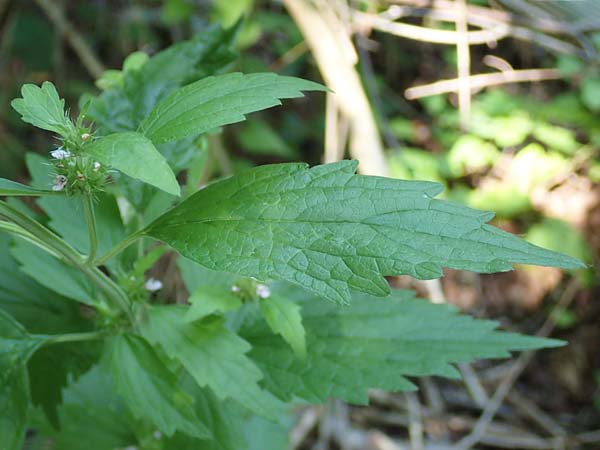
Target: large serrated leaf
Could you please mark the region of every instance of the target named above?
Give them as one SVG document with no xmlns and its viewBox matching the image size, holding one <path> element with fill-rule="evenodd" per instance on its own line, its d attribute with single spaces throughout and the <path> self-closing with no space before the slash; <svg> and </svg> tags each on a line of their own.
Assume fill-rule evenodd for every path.
<svg viewBox="0 0 600 450">
<path fill-rule="evenodd" d="M 284 340 L 273 334 L 265 322 L 247 323 L 239 333 L 252 344 L 250 356 L 259 366 L 265 375 L 263 385 L 281 399 L 288 401 L 296 397 L 319 404 L 331 396 L 362 405 L 368 401 L 367 390 L 372 387 L 394 391 L 411 390 L 415 387 L 404 377 L 434 375 L 456 378 L 460 375 L 451 364 L 471 361 L 480 358 L 502 358 L 510 356 L 509 351 L 559 346 L 564 342 L 496 331 L 497 323 L 474 319 L 468 316 L 458 314 L 456 309 L 446 305 L 434 305 L 425 300 L 416 299 L 411 291 L 394 291 L 390 298 L 380 299 L 362 294 L 353 295 L 350 306 L 342 308 L 309 295 L 305 291 L 289 285 L 273 286 L 274 295 L 284 296 L 295 301 L 301 306 L 307 341 L 307 356 L 303 359 L 296 357 Z"/>
<path fill-rule="evenodd" d="M 351 288 L 378 296 L 388 295 L 389 287 L 383 276 L 405 274 L 420 279 L 440 278 L 444 267 L 487 273 L 513 269 L 511 263 L 535 264 L 568 268 L 583 267 L 582 263 L 573 258 L 537 247 L 485 223 L 494 215 L 434 198 L 442 186 L 429 182 L 405 181 L 355 174 L 357 163 L 351 160 L 309 168 L 304 164 L 288 164 L 263 166 L 213 184 L 195 194 L 150 224 L 145 233 L 165 242 L 187 257 L 208 268 L 263 279 L 278 279 L 295 283 L 331 300 L 344 303 L 348 301 Z"/>
<path fill-rule="evenodd" d="M 52 83 L 45 81 L 41 87 L 31 84 L 24 84 L 21 90 L 22 98 L 14 99 L 11 104 L 14 109 L 22 115 L 22 120 L 44 130 L 51 131 L 66 137 L 75 128 L 65 113 L 64 108 L 64 100 L 60 99 L 55 87 Z"/>
<path fill-rule="evenodd" d="M 157 105 L 140 125 L 140 131 L 157 144 L 183 138 L 190 135 L 196 135 L 225 125 L 243 121 L 246 114 L 276 106 L 281 104 L 280 99 L 303 97 L 302 91 L 320 90 L 325 91 L 325 87 L 316 83 L 296 78 L 280 76 L 273 73 L 260 73 L 245 75 L 241 73 L 232 73 L 224 75 L 209 77 L 183 87 L 174 92 Z"/>
</svg>

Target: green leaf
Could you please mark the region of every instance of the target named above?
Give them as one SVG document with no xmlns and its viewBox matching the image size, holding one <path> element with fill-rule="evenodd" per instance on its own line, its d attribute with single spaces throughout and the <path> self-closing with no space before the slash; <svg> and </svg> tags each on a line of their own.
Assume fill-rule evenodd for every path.
<svg viewBox="0 0 600 450">
<path fill-rule="evenodd" d="M 180 191 L 179 185 L 172 171 L 164 157 L 160 154 L 151 141 L 139 133 L 131 132 L 122 132 L 113 134 L 100 138 L 85 148 L 86 153 L 106 165 L 117 169 L 125 174 L 159 188 L 170 194 L 179 195 Z"/>
<path fill-rule="evenodd" d="M 272 295 L 267 298 L 260 300 L 260 308 L 267 323 L 274 333 L 279 334 L 287 341 L 297 355 L 305 358 L 306 354 L 305 331 L 302 322 L 302 317 L 300 311 L 300 307 L 295 303 L 284 297 L 276 295 Z"/>
<path fill-rule="evenodd" d="M 458 313 L 455 308 L 445 305 L 435 305 L 424 300 L 416 299 L 411 291 L 393 291 L 391 298 L 381 299 L 362 294 L 353 295 L 351 304 L 343 308 L 309 295 L 304 290 L 288 285 L 275 285 L 272 294 L 288 298 L 301 306 L 307 342 L 307 357 L 303 359 L 296 358 L 282 339 L 273 334 L 265 322 L 246 323 L 239 333 L 253 346 L 250 355 L 265 374 L 263 385 L 281 399 L 287 401 L 297 397 L 313 403 L 321 403 L 331 396 L 362 405 L 368 401 L 367 390 L 372 387 L 394 391 L 409 390 L 416 388 L 404 377 L 436 375 L 453 378 L 461 376 L 451 363 L 467 362 L 480 358 L 508 358 L 509 351 L 561 346 L 564 342 L 495 331 L 498 323 L 479 320 Z"/>
<path fill-rule="evenodd" d="M 316 83 L 296 78 L 280 76 L 273 73 L 260 73 L 245 75 L 238 72 L 219 76 L 209 77 L 183 87 L 174 92 L 157 105 L 142 122 L 139 129 L 155 143 L 160 143 L 183 138 L 187 136 L 199 134 L 225 125 L 243 121 L 246 114 L 282 104 L 279 99 L 302 97 L 302 91 L 318 90 L 325 91 L 325 87 Z"/>
<path fill-rule="evenodd" d="M 185 320 L 186 307 L 174 306 L 158 306 L 147 309 L 147 319 L 141 326 L 142 333 L 151 343 L 160 345 L 168 356 L 179 361 L 201 387 L 209 386 L 220 399 L 230 398 L 236 400 L 247 408 L 267 417 L 276 417 L 281 412 L 279 403 L 259 388 L 258 382 L 262 377 L 261 372 L 245 354 L 250 350 L 250 345 L 238 336 L 224 327 L 223 320 L 214 316 L 203 320 L 190 323 Z"/>
<path fill-rule="evenodd" d="M 191 294 L 189 298 L 191 306 L 185 315 L 185 321 L 192 322 L 201 319 L 209 315 L 217 313 L 223 313 L 238 309 L 242 304 L 241 299 L 229 290 L 225 290 L 216 286 L 207 286 L 198 289 Z"/>
<path fill-rule="evenodd" d="M 57 193 L 53 191 L 47 190 L 37 189 L 8 179 L 0 178 L 0 196 L 32 196 L 53 195 Z"/>
<path fill-rule="evenodd" d="M 30 336 L 23 327 L 4 311 L 0 310 L 0 431 L 2 450 L 21 450 L 26 429 L 30 405 L 29 383 L 26 368 L 27 361 L 36 350 L 43 343 L 43 339 Z"/>
<path fill-rule="evenodd" d="M 351 288 L 378 296 L 388 295 L 389 287 L 383 276 L 405 274 L 420 279 L 440 278 L 444 267 L 487 273 L 510 270 L 512 263 L 534 264 L 570 268 L 581 267 L 582 263 L 576 259 L 537 247 L 485 223 L 494 215 L 433 198 L 442 187 L 432 182 L 403 181 L 355 174 L 357 163 L 350 160 L 311 168 L 299 163 L 262 166 L 213 184 L 193 195 L 148 226 L 144 233 L 167 243 L 185 256 L 210 269 L 230 272 L 265 280 L 271 278 L 292 282 L 328 299 L 343 303 L 348 302 Z"/>
<path fill-rule="evenodd" d="M 151 420 L 158 428 L 162 432 L 169 436 L 173 435 L 177 429 L 192 436 L 203 438 L 210 436 L 210 431 L 199 421 L 194 412 L 192 398 L 177 386 L 177 379 L 165 366 L 148 343 L 138 336 L 122 334 L 115 337 L 109 341 L 105 356 L 117 390 L 124 399 L 135 416 Z"/>
<path fill-rule="evenodd" d="M 22 120 L 44 130 L 51 131 L 66 137 L 71 133 L 74 128 L 72 123 L 65 113 L 64 108 L 64 100 L 60 98 L 56 89 L 52 83 L 45 81 L 41 87 L 31 84 L 24 84 L 21 90 L 22 98 L 14 99 L 11 103 L 12 107 L 22 116 Z"/>
</svg>

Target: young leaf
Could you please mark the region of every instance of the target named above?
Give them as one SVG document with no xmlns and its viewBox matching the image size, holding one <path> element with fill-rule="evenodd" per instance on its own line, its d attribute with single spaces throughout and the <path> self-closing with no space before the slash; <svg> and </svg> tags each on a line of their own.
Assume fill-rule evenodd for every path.
<svg viewBox="0 0 600 450">
<path fill-rule="evenodd" d="M 43 339 L 31 337 L 22 326 L 6 313 L 0 309 L 0 431 L 2 450 L 21 450 L 26 429 L 30 404 L 29 383 L 26 368 L 27 361 L 39 346 L 43 343 Z"/>
<path fill-rule="evenodd" d="M 225 75 L 209 77 L 183 87 L 172 93 L 155 107 L 144 120 L 138 129 L 154 142 L 159 143 L 180 139 L 190 135 L 196 135 L 225 125 L 243 121 L 246 114 L 282 104 L 279 99 L 295 98 L 303 96 L 302 91 L 326 91 L 325 87 L 316 83 L 296 78 L 280 76 L 273 73 L 258 73 L 246 75 L 239 73 L 231 73 Z"/>
<path fill-rule="evenodd" d="M 442 266 L 486 273 L 511 270 L 511 263 L 535 264 L 568 268 L 582 267 L 582 263 L 573 258 L 537 247 L 485 223 L 494 215 L 434 198 L 442 186 L 429 182 L 405 181 L 355 174 L 357 161 L 343 161 L 311 168 L 301 163 L 262 166 L 213 184 L 193 195 L 148 226 L 145 233 L 165 242 L 185 256 L 210 269 L 226 271 L 265 280 L 271 278 L 295 283 L 331 300 L 346 304 L 352 289 L 379 296 L 388 295 L 389 287 L 383 276 L 405 274 L 421 279 L 440 278 Z"/>
<path fill-rule="evenodd" d="M 101 138 L 90 145 L 85 147 L 86 153 L 106 165 L 117 169 L 125 174 L 161 189 L 170 194 L 179 195 L 180 191 L 179 185 L 172 171 L 164 157 L 160 154 L 151 141 L 139 133 L 131 132 L 123 132 L 109 135 Z"/>
<path fill-rule="evenodd" d="M 261 372 L 245 354 L 251 349 L 249 344 L 225 327 L 222 319 L 214 317 L 190 323 L 185 321 L 186 308 L 171 306 L 156 306 L 148 309 L 146 322 L 142 324 L 142 334 L 152 343 L 160 345 L 168 355 L 181 363 L 201 387 L 209 386 L 220 399 L 233 398 L 249 409 L 268 417 L 276 417 L 280 412 L 280 405 L 257 385 L 262 376 Z"/>
<path fill-rule="evenodd" d="M 69 135 L 74 128 L 72 123 L 65 113 L 64 108 L 64 100 L 60 99 L 55 87 L 52 83 L 45 81 L 41 87 L 31 84 L 24 84 L 21 90 L 22 98 L 14 99 L 11 103 L 12 107 L 22 116 L 22 120 L 44 130 L 52 131 L 65 137 Z"/>
<path fill-rule="evenodd" d="M 394 391 L 411 390 L 415 387 L 404 377 L 434 375 L 455 378 L 460 374 L 451 364 L 471 361 L 478 358 L 498 358 L 509 357 L 509 351 L 561 346 L 564 342 L 495 331 L 498 323 L 474 319 L 468 316 L 458 314 L 456 309 L 445 305 L 434 305 L 424 300 L 416 299 L 411 291 L 393 291 L 391 298 L 381 299 L 362 294 L 353 295 L 351 304 L 344 308 L 308 295 L 305 291 L 289 285 L 275 285 L 272 294 L 288 298 L 301 305 L 307 341 L 307 357 L 303 359 L 296 358 L 282 339 L 273 334 L 265 322 L 248 323 L 239 332 L 253 346 L 250 355 L 265 374 L 264 386 L 284 401 L 296 397 L 319 404 L 331 396 L 362 405 L 368 401 L 367 390 L 372 387 Z"/>
<path fill-rule="evenodd" d="M 16 182 L 6 179 L 0 177 L 0 196 L 32 196 L 53 195 L 57 193 L 55 191 L 38 189 Z"/>
<path fill-rule="evenodd" d="M 267 323 L 274 333 L 280 334 L 300 357 L 306 357 L 305 331 L 302 322 L 302 317 L 300 313 L 300 307 L 295 303 L 287 298 L 276 295 L 272 295 L 267 298 L 260 300 L 260 308 Z"/>
<path fill-rule="evenodd" d="M 164 365 L 147 342 L 139 337 L 131 335 L 118 335 L 110 340 L 106 352 L 106 359 L 118 391 L 136 417 L 150 419 L 165 435 L 172 436 L 177 429 L 197 438 L 205 438 L 210 436 L 210 432 L 197 418 L 194 411 L 192 398 L 177 386 L 177 379 Z"/>
</svg>

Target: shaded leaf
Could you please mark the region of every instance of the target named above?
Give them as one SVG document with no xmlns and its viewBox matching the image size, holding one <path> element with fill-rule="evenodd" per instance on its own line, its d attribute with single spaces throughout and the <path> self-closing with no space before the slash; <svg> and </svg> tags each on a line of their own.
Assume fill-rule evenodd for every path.
<svg viewBox="0 0 600 450">
<path fill-rule="evenodd" d="M 30 405 L 29 383 L 26 368 L 27 361 L 36 350 L 43 343 L 43 339 L 30 336 L 23 327 L 4 311 L 0 310 L 0 431 L 2 450 L 21 450 L 26 429 Z"/>
<path fill-rule="evenodd" d="M 239 402 L 245 407 L 268 417 L 276 417 L 280 412 L 280 405 L 257 385 L 262 376 L 261 372 L 245 354 L 250 350 L 250 345 L 238 336 L 224 327 L 222 319 L 213 317 L 191 323 L 185 321 L 186 308 L 174 306 L 156 306 L 148 309 L 146 322 L 141 325 L 142 334 L 153 344 L 159 344 L 170 357 L 179 361 L 201 387 L 208 386 L 221 399 L 230 398 Z"/>
<path fill-rule="evenodd" d="M 169 436 L 173 435 L 176 430 L 180 430 L 192 436 L 199 437 L 210 437 L 210 432 L 197 418 L 193 410 L 193 399 L 178 387 L 176 377 L 165 367 L 152 348 L 142 338 L 131 335 L 117 335 L 109 341 L 105 356 L 117 390 L 124 399 L 135 416 L 151 420 L 158 428 L 162 432 Z"/>
<path fill-rule="evenodd" d="M 411 390 L 415 388 L 405 377 L 434 375 L 455 378 L 461 375 L 451 364 L 471 361 L 480 358 L 508 358 L 509 351 L 561 346 L 564 342 L 495 331 L 497 322 L 478 320 L 459 314 L 455 308 L 445 305 L 437 305 L 418 299 L 409 291 L 394 291 L 390 298 L 382 299 L 362 294 L 353 295 L 351 304 L 343 308 L 310 296 L 304 290 L 288 285 L 273 286 L 273 293 L 297 302 L 301 307 L 307 342 L 307 358 L 296 358 L 282 338 L 273 334 L 265 322 L 246 323 L 239 333 L 252 345 L 250 356 L 259 366 L 265 375 L 263 385 L 281 399 L 288 401 L 296 397 L 315 403 L 321 403 L 331 396 L 362 405 L 368 401 L 367 390 L 372 387 L 394 391 Z"/>
</svg>

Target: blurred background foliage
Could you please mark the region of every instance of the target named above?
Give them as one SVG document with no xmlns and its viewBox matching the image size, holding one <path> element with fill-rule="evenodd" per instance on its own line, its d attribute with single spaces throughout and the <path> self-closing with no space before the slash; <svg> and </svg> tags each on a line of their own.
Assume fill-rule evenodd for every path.
<svg viewBox="0 0 600 450">
<path fill-rule="evenodd" d="M 44 154 L 54 146 L 48 135 L 21 122 L 9 105 L 23 83 L 52 80 L 73 110 L 85 103 L 79 99 L 121 85 L 124 73 L 138 70 L 152 54 L 177 42 L 208 34 L 219 23 L 232 43 L 213 58 L 230 58 L 228 70 L 247 72 L 273 71 L 327 83 L 336 93 L 288 103 L 207 138 L 199 165 L 209 164 L 212 176 L 225 175 L 256 164 L 302 160 L 315 164 L 348 156 L 359 159 L 368 173 L 408 179 L 426 179 L 443 183 L 445 198 L 497 213 L 496 224 L 540 245 L 576 256 L 590 264 L 590 269 L 567 275 L 550 268 L 523 268 L 513 273 L 483 276 L 448 271 L 441 285 L 445 298 L 473 314 L 500 316 L 507 327 L 531 333 L 548 315 L 549 303 L 565 296 L 566 286 L 575 279 L 578 287 L 555 321 L 559 336 L 573 345 L 532 364 L 533 369 L 547 368 L 553 374 L 528 375 L 529 386 L 547 382 L 546 395 L 532 396 L 541 408 L 558 414 L 578 432 L 600 427 L 600 420 L 593 399 L 598 397 L 597 385 L 600 349 L 597 265 L 600 246 L 600 3 L 595 0 L 565 1 L 465 0 L 152 0 L 0 0 L 0 176 L 27 182 L 25 154 L 30 151 Z M 391 281 L 399 286 L 415 287 L 430 296 L 429 288 L 401 278 Z M 340 53 L 321 49 L 333 41 Z M 376 126 L 376 136 L 369 132 L 369 120 Z M 354 73 L 357 81 L 344 84 Z M 165 77 L 177 77 L 176 69 Z"/>
</svg>

